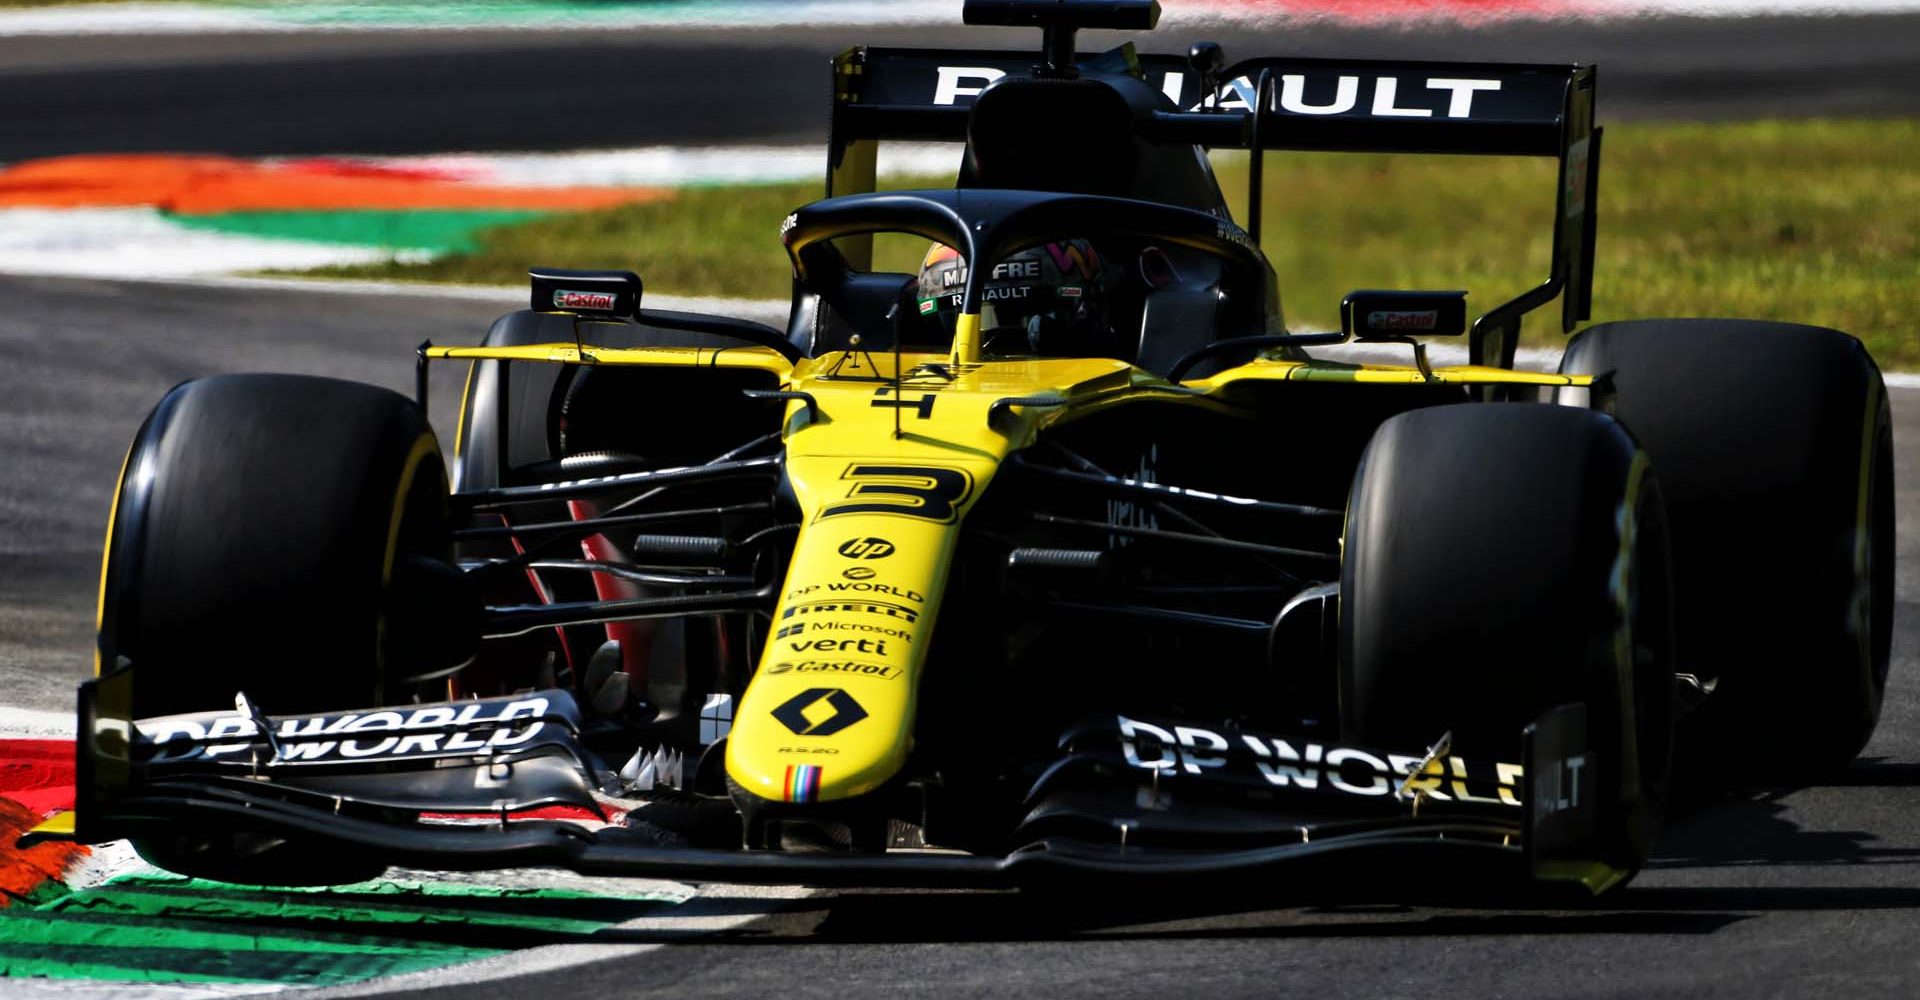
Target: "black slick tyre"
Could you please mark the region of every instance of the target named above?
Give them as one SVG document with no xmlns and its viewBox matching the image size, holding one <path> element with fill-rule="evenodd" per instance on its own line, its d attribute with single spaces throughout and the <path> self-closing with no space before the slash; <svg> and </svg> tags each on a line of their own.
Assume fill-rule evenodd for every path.
<svg viewBox="0 0 1920 1000">
<path fill-rule="evenodd" d="M 1707 318 L 1608 323 L 1585 330 L 1570 343 L 1560 370 L 1605 376 L 1595 400 L 1630 429 L 1660 471 L 1672 527 L 1676 617 L 1680 628 L 1680 670 L 1717 682 L 1715 690 L 1682 726 L 1688 770 L 1743 781 L 1784 779 L 1842 766 L 1864 747 L 1877 723 L 1887 677 L 1893 613 L 1893 471 L 1890 415 L 1882 376 L 1859 341 L 1836 330 L 1782 323 Z"/>
<path fill-rule="evenodd" d="M 134 715 L 141 718 L 188 712 L 233 711 L 237 692 L 270 716 L 363 708 L 407 697 L 415 685 L 464 663 L 478 640 L 478 605 L 450 564 L 445 473 L 436 439 L 415 403 L 386 389 L 329 379 L 284 375 L 229 375 L 184 382 L 162 399 L 135 437 L 119 487 L 104 560 L 98 646 L 104 670 L 133 670 Z M 229 829 L 170 830 L 134 841 L 142 856 L 167 869 L 216 879 L 264 884 L 332 884 L 375 876 L 383 866 L 333 850 Z"/>
<path fill-rule="evenodd" d="M 1466 404 L 1415 410 L 1384 422 L 1364 453 L 1350 498 L 1344 542 L 1340 608 L 1342 739 L 1415 754 L 1451 730 L 1455 755 L 1491 762 L 1521 761 L 1524 729 L 1551 707 L 1585 705 L 1589 746 L 1601 767 L 1596 857 L 1618 877 L 1643 864 L 1663 813 L 1672 724 L 1672 631 L 1667 598 L 1666 536 L 1659 489 L 1646 460 L 1622 426 L 1601 414 L 1533 404 Z"/>
<path fill-rule="evenodd" d="M 550 364 L 517 364 L 506 360 L 471 361 L 459 413 L 456 441 L 454 488 L 460 492 L 494 488 L 511 483 L 511 470 L 517 466 L 546 461 L 554 457 L 551 429 L 554 422 L 562 366 Z M 572 318 L 561 314 L 520 311 L 498 318 L 481 344 L 490 348 L 522 347 L 540 343 L 571 342 L 575 336 Z"/>
<path fill-rule="evenodd" d="M 577 442 L 563 441 L 569 396 L 577 390 L 582 373 L 574 366 L 493 360 L 471 361 L 456 432 L 454 491 L 468 492 L 572 475 L 556 464 L 562 457 L 583 451 Z M 658 346 L 737 346 L 740 341 L 713 334 L 661 329 L 623 323 L 577 321 L 567 314 L 521 310 L 496 319 L 481 345 L 495 349 L 575 341 L 576 337 L 596 346 L 619 348 Z M 637 396 L 621 394 L 616 422 L 633 422 L 633 414 L 652 411 L 658 419 L 641 421 L 642 439 L 664 437 L 671 440 L 687 436 L 686 428 L 675 426 L 683 400 L 657 390 Z M 592 433 L 596 420 L 573 420 L 578 432 Z M 592 475 L 614 471 L 594 462 Z M 584 450 L 600 451 L 602 446 L 588 445 Z"/>
<path fill-rule="evenodd" d="M 478 637 L 461 633 L 478 625 L 450 570 L 445 475 L 436 439 L 417 405 L 390 390 L 338 380 L 292 375 L 230 375 L 190 381 L 169 392 L 142 426 L 128 457 L 106 550 L 98 642 L 105 670 L 125 661 L 136 669 L 135 716 L 231 709 L 241 690 L 268 714 L 289 714 L 378 705 L 403 680 L 460 663 Z"/>
</svg>

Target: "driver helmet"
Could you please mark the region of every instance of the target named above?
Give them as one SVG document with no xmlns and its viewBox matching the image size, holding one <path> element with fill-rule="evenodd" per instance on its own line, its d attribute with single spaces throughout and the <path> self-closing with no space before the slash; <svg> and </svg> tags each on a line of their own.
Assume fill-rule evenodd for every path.
<svg viewBox="0 0 1920 1000">
<path fill-rule="evenodd" d="M 1104 356 L 1117 348 L 1108 313 L 1109 272 L 1092 244 L 1085 239 L 1069 239 L 1035 246 L 997 261 L 982 290 L 982 348 L 990 353 L 1053 356 Z M 939 320 L 950 334 L 955 327 L 968 274 L 968 264 L 953 247 L 935 243 L 926 254 L 920 271 L 916 301 L 920 316 Z"/>
</svg>

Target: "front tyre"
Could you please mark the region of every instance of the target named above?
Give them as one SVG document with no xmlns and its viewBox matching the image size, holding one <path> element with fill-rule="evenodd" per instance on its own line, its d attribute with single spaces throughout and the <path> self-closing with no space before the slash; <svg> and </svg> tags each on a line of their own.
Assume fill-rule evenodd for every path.
<svg viewBox="0 0 1920 1000">
<path fill-rule="evenodd" d="M 446 478 L 436 438 L 415 403 L 385 389 L 331 379 L 284 375 L 229 375 L 190 381 L 172 390 L 145 421 L 130 451 L 118 491 L 104 559 L 98 646 L 105 671 L 133 670 L 134 717 L 233 709 L 239 692 L 271 716 L 354 709 L 402 700 L 468 659 L 478 641 L 479 607 L 450 560 Z M 383 866 L 313 844 L 211 828 L 174 830 L 134 840 L 139 853 L 163 868 L 221 880 L 270 884 L 351 882 L 377 875 Z"/>
<path fill-rule="evenodd" d="M 169 392 L 144 423 L 127 458 L 105 556 L 98 641 L 104 670 L 125 661 L 136 668 L 135 717 L 232 708 L 236 692 L 244 691 L 270 715 L 368 707 L 382 702 L 412 678 L 444 670 L 470 656 L 476 609 L 462 601 L 457 574 L 450 575 L 445 473 L 436 439 L 415 403 L 385 389 L 332 379 L 285 375 L 229 375 L 190 381 Z"/>
<path fill-rule="evenodd" d="M 1620 425 L 1601 414 L 1533 404 L 1465 404 L 1412 411 L 1383 423 L 1363 455 L 1348 507 L 1341 587 L 1341 702 L 1343 738 L 1360 744 L 1418 750 L 1451 730 L 1455 753 L 1473 760 L 1520 761 L 1524 728 L 1555 706 L 1577 704 L 1586 708 L 1589 748 L 1602 769 L 1593 858 L 1621 876 L 1642 866 L 1661 820 L 1670 758 L 1673 669 L 1664 509 L 1647 459 Z"/>
</svg>

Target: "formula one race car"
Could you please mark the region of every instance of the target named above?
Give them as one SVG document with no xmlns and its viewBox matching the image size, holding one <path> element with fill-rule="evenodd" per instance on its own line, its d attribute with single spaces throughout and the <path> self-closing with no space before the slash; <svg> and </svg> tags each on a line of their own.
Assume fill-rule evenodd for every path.
<svg viewBox="0 0 1920 1000">
<path fill-rule="evenodd" d="M 534 270 L 531 309 L 500 318 L 479 347 L 422 347 L 417 401 L 371 386 L 282 374 L 205 377 L 170 391 L 134 438 L 108 529 L 95 677 L 81 690 L 79 805 L 35 836 L 131 840 L 149 860 L 174 871 L 256 883 L 349 881 L 397 864 L 448 869 L 552 864 L 590 873 L 832 885 L 1022 885 L 1081 874 L 1180 875 L 1274 870 L 1309 857 L 1422 855 L 1485 863 L 1515 880 L 1605 890 L 1640 868 L 1657 833 L 1675 756 L 1755 779 L 1849 761 L 1874 730 L 1888 667 L 1893 569 L 1891 428 L 1882 378 L 1857 340 L 1826 328 L 1730 320 L 1615 321 L 1576 335 L 1554 375 L 1513 370 L 1522 317 L 1559 297 L 1564 332 L 1588 317 L 1600 142 L 1593 67 L 1257 59 L 1228 67 L 1213 44 L 1173 56 L 1076 53 L 1077 28 L 1153 28 L 1153 0 L 969 0 L 968 22 L 1041 27 L 1042 54 L 855 48 L 834 61 L 828 195 L 778 222 L 795 278 L 789 327 L 643 308 L 641 279 L 628 272 Z M 1461 291 L 1353 291 L 1339 333 L 1288 333 L 1259 235 L 1263 150 L 1435 152 L 1553 157 L 1560 179 L 1550 275 L 1470 323 Z M 875 191 L 876 145 L 895 138 L 965 143 L 954 190 Z M 449 476 L 425 411 L 428 364 L 469 364 Z M 1232 220 L 1205 150 L 1251 150 L 1248 224 Z M 1412 365 L 1337 363 L 1310 350 L 1352 340 L 1410 346 Z M 919 272 L 874 270 L 875 233 L 907 234 L 928 251 Z M 1465 337 L 1470 365 L 1431 366 L 1421 337 Z"/>
</svg>

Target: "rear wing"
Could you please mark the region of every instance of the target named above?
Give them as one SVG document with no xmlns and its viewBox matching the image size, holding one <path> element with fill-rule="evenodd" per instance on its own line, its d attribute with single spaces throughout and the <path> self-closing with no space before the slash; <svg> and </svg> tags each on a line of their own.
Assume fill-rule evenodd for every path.
<svg viewBox="0 0 1920 1000">
<path fill-rule="evenodd" d="M 1200 58 L 1135 53 L 1131 44 L 1108 54 L 1076 56 L 1081 68 L 1135 75 L 1165 94 L 1176 110 L 1158 111 L 1139 125 L 1144 140 L 1251 151 L 1246 229 L 1258 241 L 1265 150 L 1418 153 L 1552 157 L 1560 163 L 1551 271 L 1541 284 L 1477 318 L 1470 339 L 1472 363 L 1511 366 L 1523 315 L 1563 295 L 1562 332 L 1589 318 L 1601 130 L 1594 125 L 1595 67 L 1582 65 L 1449 63 L 1271 57 L 1248 60 L 1217 71 Z M 986 87 L 1004 77 L 1033 75 L 1035 58 L 1025 52 L 855 47 L 833 60 L 834 96 L 830 123 L 827 192 L 830 196 L 875 190 L 878 142 L 888 140 L 965 141 L 972 101 Z"/>
</svg>

